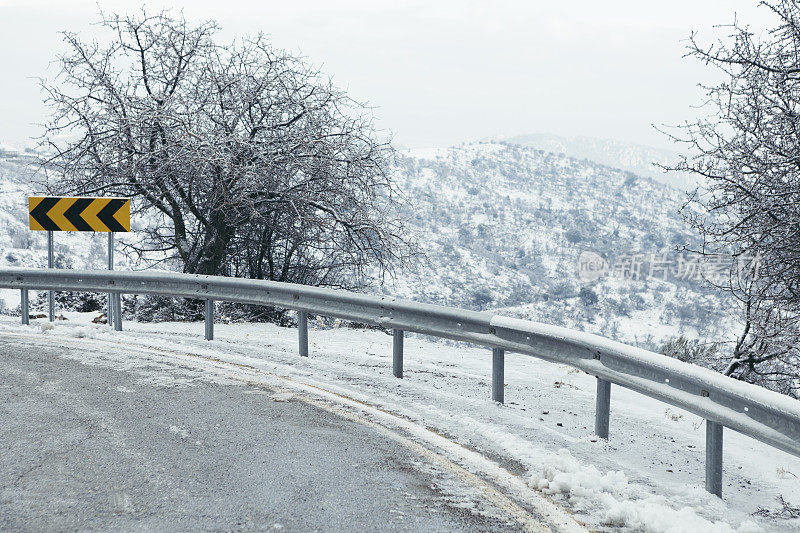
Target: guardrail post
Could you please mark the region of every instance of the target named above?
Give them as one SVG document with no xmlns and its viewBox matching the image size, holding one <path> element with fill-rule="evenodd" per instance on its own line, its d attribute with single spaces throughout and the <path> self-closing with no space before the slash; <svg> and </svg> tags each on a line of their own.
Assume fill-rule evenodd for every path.
<svg viewBox="0 0 800 533">
<path fill-rule="evenodd" d="M 393 329 L 393 375 L 397 378 L 403 378 L 403 354 L 404 330 Z"/>
<path fill-rule="evenodd" d="M 107 311 L 106 316 L 108 327 L 112 327 L 114 323 L 113 321 L 114 309 L 114 300 L 113 293 L 107 293 Z"/>
<path fill-rule="evenodd" d="M 598 377 L 597 382 L 596 407 L 595 434 L 602 439 L 608 440 L 609 434 L 610 405 L 611 383 Z"/>
<path fill-rule="evenodd" d="M 723 425 L 706 419 L 706 490 L 710 493 L 722 498 L 722 461 L 723 439 Z"/>
<path fill-rule="evenodd" d="M 214 337 L 214 301 L 208 298 L 205 302 L 205 339 L 211 341 Z"/>
<path fill-rule="evenodd" d="M 121 294 L 115 292 L 112 299 L 114 303 L 113 320 L 114 327 L 115 331 L 122 331 L 122 315 Z"/>
<path fill-rule="evenodd" d="M 29 325 L 29 320 L 30 316 L 29 309 L 28 289 L 21 289 L 21 301 L 20 305 L 22 325 Z"/>
<path fill-rule="evenodd" d="M 308 357 L 309 353 L 308 348 L 308 317 L 306 311 L 299 311 L 298 316 L 298 333 L 299 351 L 299 355 L 303 357 Z"/>
<path fill-rule="evenodd" d="M 492 348 L 492 400 L 497 402 L 504 403 L 504 350 L 500 348 Z"/>
</svg>

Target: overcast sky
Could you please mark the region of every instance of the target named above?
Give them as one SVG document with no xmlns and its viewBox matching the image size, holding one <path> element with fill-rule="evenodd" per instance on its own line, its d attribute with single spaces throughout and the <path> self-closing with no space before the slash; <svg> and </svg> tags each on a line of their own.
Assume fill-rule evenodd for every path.
<svg viewBox="0 0 800 533">
<path fill-rule="evenodd" d="M 303 53 L 312 64 L 319 66 L 354 97 L 375 106 L 380 127 L 391 131 L 399 146 L 445 146 L 487 137 L 537 133 L 597 136 L 665 147 L 669 145 L 650 124 L 675 123 L 691 117 L 701 96 L 695 83 L 709 77 L 709 71 L 691 59 L 683 59 L 686 38 L 693 29 L 710 36 L 713 25 L 732 22 L 734 14 L 760 27 L 770 17 L 751 0 L 673 0 L 666 2 L 631 0 L 402 1 L 363 0 L 279 1 L 195 0 L 145 3 L 150 11 L 170 6 L 191 20 L 217 19 L 223 29 L 220 39 L 261 31 L 271 36 L 275 46 Z M 0 0 L 0 141 L 21 145 L 37 133 L 46 116 L 36 78 L 54 70 L 49 64 L 61 49 L 60 30 L 76 31 L 90 38 L 98 9 L 121 12 L 139 7 L 139 2 L 64 0 Z"/>
</svg>

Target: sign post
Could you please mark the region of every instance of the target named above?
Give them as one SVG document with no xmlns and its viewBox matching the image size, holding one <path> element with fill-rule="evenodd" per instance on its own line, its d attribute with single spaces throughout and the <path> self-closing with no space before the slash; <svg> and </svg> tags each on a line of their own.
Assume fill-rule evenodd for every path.
<svg viewBox="0 0 800 533">
<path fill-rule="evenodd" d="M 52 231 L 48 231 L 48 268 L 54 268 L 54 239 Z M 55 314 L 54 291 L 50 290 L 48 294 L 49 314 L 49 321 L 54 322 L 55 318 Z"/>
<path fill-rule="evenodd" d="M 130 200 L 126 198 L 37 197 L 32 196 L 29 199 L 29 214 L 30 230 L 48 231 L 48 268 L 54 268 L 54 231 L 108 232 L 108 269 L 113 271 L 114 265 L 113 251 L 114 239 L 114 232 L 130 232 Z M 121 330 L 121 295 L 117 293 L 108 293 L 107 320 L 109 325 L 113 324 L 116 330 Z M 54 290 L 49 290 L 49 321 L 55 320 Z"/>
<path fill-rule="evenodd" d="M 108 236 L 108 270 L 113 272 L 114 266 L 113 250 L 114 238 L 114 233 L 109 231 Z M 107 296 L 107 322 L 110 327 L 113 321 L 115 303 L 113 293 L 109 292 Z"/>
</svg>

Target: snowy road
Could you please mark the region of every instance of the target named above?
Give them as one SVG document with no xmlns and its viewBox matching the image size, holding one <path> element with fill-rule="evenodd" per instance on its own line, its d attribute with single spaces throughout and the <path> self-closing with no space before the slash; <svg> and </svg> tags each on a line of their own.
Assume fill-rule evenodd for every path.
<svg viewBox="0 0 800 533">
<path fill-rule="evenodd" d="M 405 437 L 398 431 L 339 410 L 333 403 L 314 401 L 276 386 L 279 381 L 261 379 L 250 369 L 162 353 L 127 351 L 129 367 L 123 372 L 76 362 L 87 350 L 105 348 L 49 338 L 1 335 L 0 398 L 0 445 L 4 459 L 0 472 L 0 530 L 198 530 L 372 530 L 460 531 L 547 530 L 533 511 L 521 507 L 438 452 Z M 467 497 L 481 500 L 485 509 L 477 514 L 451 502 Z M 140 356 L 142 365 L 129 364 Z"/>
<path fill-rule="evenodd" d="M 491 350 L 435 341 L 411 335 L 405 341 L 405 380 L 391 376 L 391 336 L 381 332 L 311 323 L 309 359 L 297 355 L 297 330 L 266 324 L 217 324 L 213 342 L 203 340 L 203 323 L 126 323 L 123 333 L 90 323 L 91 315 L 67 312 L 68 321 L 58 321 L 54 327 L 40 319 L 30 326 L 20 326 L 18 317 L 0 316 L 0 341 L 29 342 L 37 346 L 67 346 L 60 357 L 101 369 L 124 371 L 140 386 L 183 390 L 213 384 L 247 386 L 270 401 L 284 399 L 308 404 L 372 428 L 422 458 L 417 469 L 428 475 L 437 495 L 454 508 L 468 510 L 475 520 L 522 529 L 536 529 L 540 521 L 560 529 L 576 529 L 576 520 L 596 530 L 744 533 L 799 530 L 800 519 L 764 518 L 755 513 L 759 509 L 778 510 L 778 495 L 797 505 L 800 500 L 800 460 L 729 430 L 725 434 L 723 501 L 703 490 L 705 428 L 701 418 L 619 387 L 612 388 L 610 442 L 593 437 L 595 379 L 569 367 L 511 353 L 506 355 L 505 406 L 490 401 Z"/>
</svg>

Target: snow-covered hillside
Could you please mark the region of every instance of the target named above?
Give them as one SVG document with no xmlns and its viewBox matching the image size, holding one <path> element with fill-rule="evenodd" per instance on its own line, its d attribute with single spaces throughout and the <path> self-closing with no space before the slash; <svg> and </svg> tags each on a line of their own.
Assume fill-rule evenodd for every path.
<svg viewBox="0 0 800 533">
<path fill-rule="evenodd" d="M 685 195 L 681 191 L 618 169 L 516 145 L 486 143 L 465 145 L 447 150 L 408 153 L 402 158 L 399 185 L 408 197 L 410 221 L 419 233 L 419 241 L 429 261 L 415 272 L 402 276 L 395 291 L 405 297 L 473 309 L 496 309 L 506 314 L 591 332 L 654 349 L 666 337 L 677 335 L 715 339 L 727 336 L 732 324 L 726 311 L 733 308 L 720 294 L 695 281 L 644 276 L 639 280 L 608 276 L 592 282 L 582 282 L 578 272 L 578 256 L 583 251 L 591 251 L 611 260 L 634 254 L 665 253 L 674 260 L 676 246 L 695 240 L 679 212 Z"/>
</svg>

